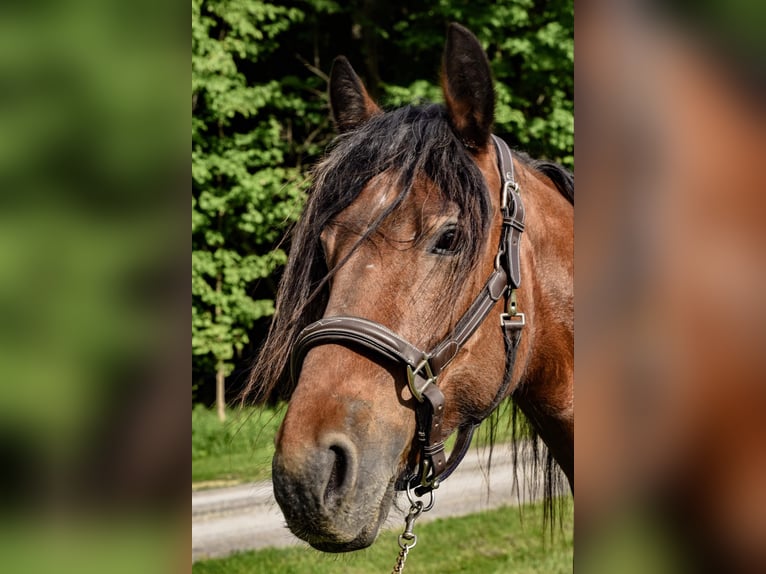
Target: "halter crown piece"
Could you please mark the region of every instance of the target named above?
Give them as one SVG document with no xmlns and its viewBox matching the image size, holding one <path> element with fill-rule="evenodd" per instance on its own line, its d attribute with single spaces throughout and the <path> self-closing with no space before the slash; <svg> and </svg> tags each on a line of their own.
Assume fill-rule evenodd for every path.
<svg viewBox="0 0 766 574">
<path fill-rule="evenodd" d="M 406 369 L 408 384 L 416 401 L 416 435 L 421 452 L 417 471 L 405 481 L 397 483 L 396 490 L 414 491 L 418 497 L 431 492 L 455 470 L 467 452 L 474 430 L 501 402 L 509 386 L 511 376 L 507 374 L 491 405 L 480 417 L 459 427 L 455 446 L 449 458 L 445 455 L 443 430 L 444 397 L 437 384 L 438 377 L 454 358 L 484 321 L 499 300 L 505 296 L 506 308 L 499 318 L 507 346 L 506 372 L 512 369 L 525 320 L 524 314 L 516 311 L 515 291 L 520 285 L 520 239 L 524 228 L 525 212 L 514 173 L 511 151 L 503 140 L 493 135 L 502 182 L 501 208 L 502 214 L 502 231 L 494 268 L 481 291 L 457 323 L 449 335 L 428 352 L 424 352 L 381 324 L 358 317 L 344 316 L 325 317 L 309 325 L 299 335 L 291 355 L 291 376 L 296 382 L 304 359 L 310 348 L 324 344 L 338 344 L 370 351 L 382 361 L 403 364 Z"/>
</svg>

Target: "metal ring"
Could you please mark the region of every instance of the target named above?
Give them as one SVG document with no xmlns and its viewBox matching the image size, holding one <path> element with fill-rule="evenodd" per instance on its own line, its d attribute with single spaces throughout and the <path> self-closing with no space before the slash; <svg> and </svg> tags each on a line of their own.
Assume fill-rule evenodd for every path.
<svg viewBox="0 0 766 574">
<path fill-rule="evenodd" d="M 417 495 L 414 494 L 412 483 L 408 483 L 407 487 L 406 492 L 408 499 L 413 506 L 420 506 L 421 509 L 419 513 L 426 512 L 433 508 L 435 501 L 435 496 L 433 490 L 428 491 L 430 498 L 428 504 L 424 505 L 423 501 L 417 498 Z"/>
<path fill-rule="evenodd" d="M 411 539 L 406 539 L 402 533 L 398 537 L 398 543 L 401 549 L 408 550 L 416 546 L 417 542 L 417 535 L 413 534 Z M 411 543 L 403 542 L 403 540 L 411 540 Z"/>
<path fill-rule="evenodd" d="M 421 403 L 425 400 L 423 396 L 423 391 L 431 384 L 435 382 L 437 378 L 433 373 L 429 357 L 425 355 L 413 371 L 412 365 L 406 364 L 407 371 L 408 385 L 415 399 Z M 417 376 L 419 376 L 425 379 L 424 384 L 418 389 L 415 384 L 415 380 Z M 425 370 L 425 374 L 421 374 L 421 370 Z"/>
</svg>

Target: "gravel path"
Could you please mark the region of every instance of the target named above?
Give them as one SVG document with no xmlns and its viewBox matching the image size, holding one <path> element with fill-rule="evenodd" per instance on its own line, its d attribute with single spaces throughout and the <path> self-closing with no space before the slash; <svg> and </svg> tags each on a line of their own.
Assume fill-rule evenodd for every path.
<svg viewBox="0 0 766 574">
<path fill-rule="evenodd" d="M 270 481 L 192 492 L 192 560 L 225 556 L 235 552 L 268 547 L 280 547 L 305 544 L 287 530 L 280 510 L 274 499 Z M 488 450 L 472 448 L 458 469 L 436 492 L 436 503 L 433 509 L 420 517 L 419 524 L 438 518 L 465 515 L 500 506 L 531 502 L 541 497 L 542 488 L 531 488 L 531 465 L 524 462 L 529 457 L 524 455 L 518 472 L 519 482 L 514 484 L 511 449 L 508 445 L 495 446 L 489 482 L 487 472 Z M 389 514 L 385 527 L 398 529 L 403 527 L 403 518 L 406 510 L 394 507 Z M 400 506 L 407 507 L 406 500 L 402 495 Z"/>
</svg>

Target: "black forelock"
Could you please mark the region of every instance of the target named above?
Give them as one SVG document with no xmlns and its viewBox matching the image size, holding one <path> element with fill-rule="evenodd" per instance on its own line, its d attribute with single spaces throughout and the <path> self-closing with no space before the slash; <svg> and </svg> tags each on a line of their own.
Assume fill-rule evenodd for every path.
<svg viewBox="0 0 766 574">
<path fill-rule="evenodd" d="M 390 169 L 399 176 L 400 198 L 391 208 L 395 209 L 411 190 L 415 177 L 424 175 L 431 179 L 441 191 L 445 202 L 456 203 L 460 211 L 462 225 L 471 224 L 464 218 L 478 216 L 477 228 L 466 234 L 467 239 L 477 238 L 488 219 L 490 204 L 481 173 L 467 151 L 453 132 L 447 119 L 447 111 L 442 105 L 408 106 L 373 117 L 357 129 L 338 137 L 333 144 L 328 155 L 314 170 L 314 180 L 309 199 L 311 214 L 317 218 L 313 223 L 323 226 L 352 203 L 372 178 Z"/>
</svg>

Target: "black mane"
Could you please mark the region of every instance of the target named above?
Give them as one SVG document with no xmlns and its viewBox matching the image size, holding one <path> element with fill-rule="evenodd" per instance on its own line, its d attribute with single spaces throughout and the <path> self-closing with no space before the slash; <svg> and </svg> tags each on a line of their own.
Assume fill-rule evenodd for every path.
<svg viewBox="0 0 766 574">
<path fill-rule="evenodd" d="M 565 198 L 574 206 L 574 178 L 573 174 L 558 164 L 549 161 L 539 160 L 532 161 L 531 167 L 549 178 Z"/>
<path fill-rule="evenodd" d="M 574 176 L 570 171 L 558 164 L 547 160 L 539 160 L 531 158 L 528 154 L 522 152 L 514 151 L 515 155 L 521 159 L 525 165 L 549 178 L 561 194 L 568 200 L 570 204 L 574 205 Z"/>
</svg>

